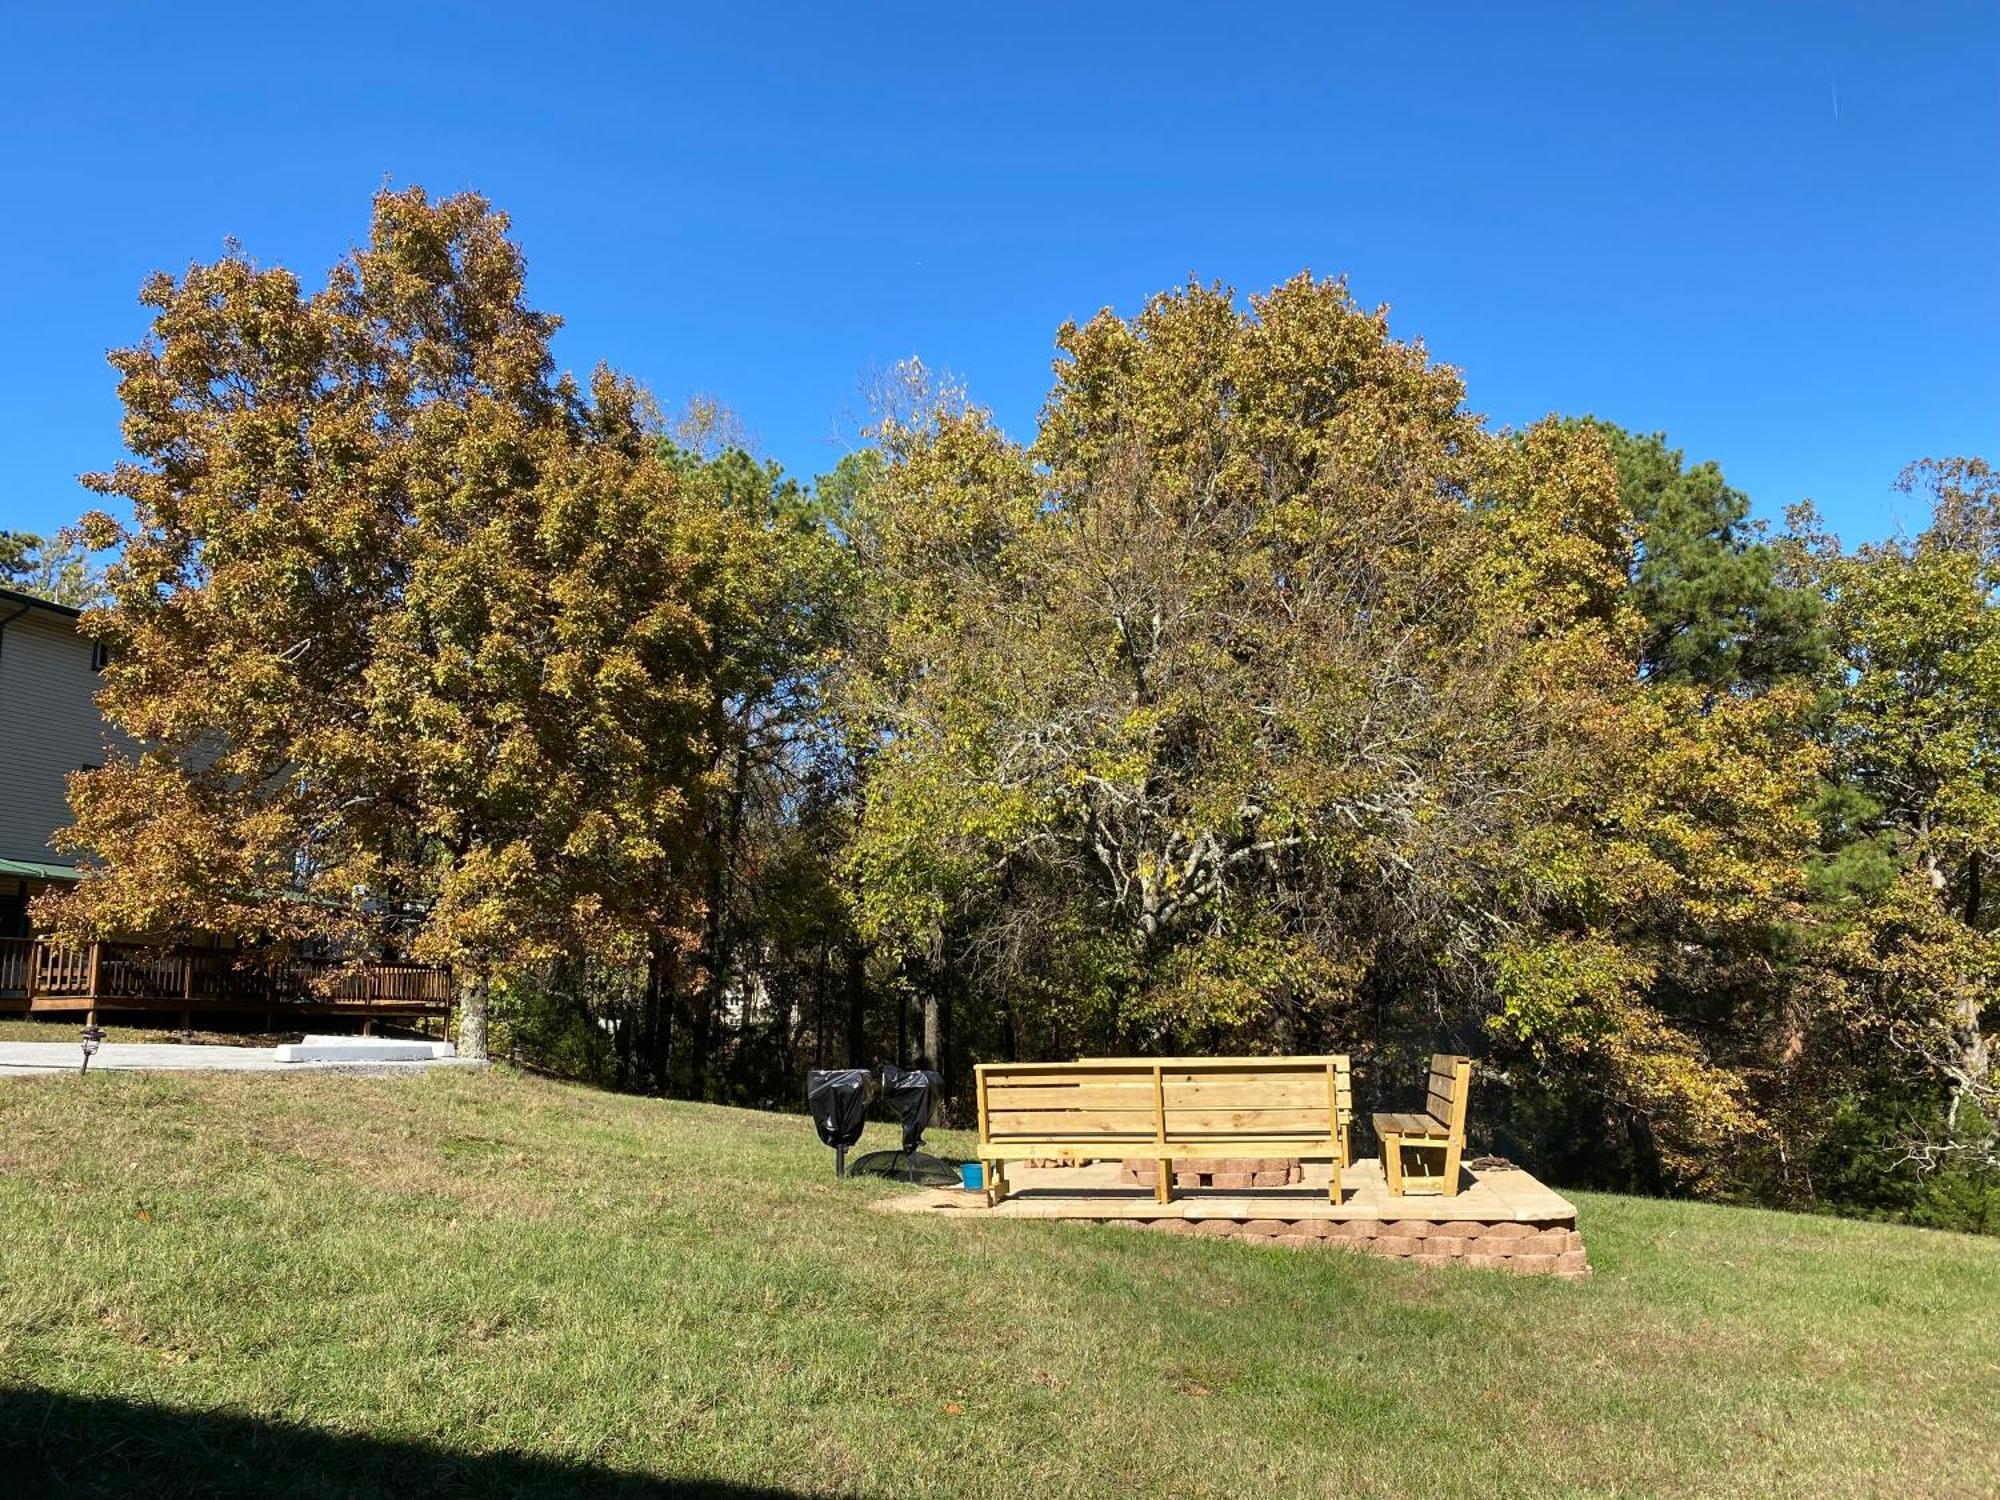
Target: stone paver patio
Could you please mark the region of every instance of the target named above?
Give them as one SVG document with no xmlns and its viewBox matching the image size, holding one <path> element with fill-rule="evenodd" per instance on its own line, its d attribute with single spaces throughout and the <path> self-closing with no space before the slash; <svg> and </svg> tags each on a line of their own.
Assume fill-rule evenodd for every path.
<svg viewBox="0 0 2000 1500">
<path fill-rule="evenodd" d="M 1328 1167 L 1306 1162 L 1297 1185 L 1254 1189 L 1181 1188 L 1169 1204 L 1156 1203 L 1152 1188 L 1123 1181 L 1119 1161 L 1102 1161 L 1075 1167 L 1008 1166 L 1010 1194 L 997 1205 L 986 1207 L 982 1196 L 951 1189 L 924 1190 L 883 1200 L 884 1210 L 944 1213 L 961 1220 L 1020 1219 L 1091 1221 L 1176 1233 L 1229 1237 L 1291 1249 L 1337 1248 L 1434 1265 L 1458 1264 L 1568 1276 L 1588 1275 L 1588 1260 L 1573 1204 L 1525 1171 L 1513 1168 L 1467 1168 L 1457 1195 L 1390 1195 L 1378 1160 L 1362 1158 L 1343 1170 L 1343 1197 L 1338 1205 L 1327 1202 Z"/>
</svg>

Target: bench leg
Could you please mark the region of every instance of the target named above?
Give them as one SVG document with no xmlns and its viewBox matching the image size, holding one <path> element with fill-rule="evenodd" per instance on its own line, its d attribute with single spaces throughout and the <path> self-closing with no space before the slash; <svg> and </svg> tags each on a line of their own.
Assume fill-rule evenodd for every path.
<svg viewBox="0 0 2000 1500">
<path fill-rule="evenodd" d="M 1156 1178 L 1156 1201 L 1162 1205 L 1172 1202 L 1173 1167 L 1171 1159 L 1161 1159 L 1156 1162 L 1157 1171 Z"/>
<path fill-rule="evenodd" d="M 1331 1168 L 1329 1191 L 1329 1204 L 1336 1206 L 1340 1204 L 1342 1196 L 1342 1175 L 1343 1161 L 1337 1156 L 1332 1163 Z"/>
<path fill-rule="evenodd" d="M 1436 1192 L 1445 1196 L 1456 1196 L 1456 1174 L 1459 1148 L 1442 1137 L 1410 1137 L 1398 1135 L 1383 1138 L 1383 1161 L 1390 1192 L 1396 1196 L 1406 1196 L 1413 1192 L 1429 1193 Z M 1405 1168 L 1403 1154 L 1406 1149 L 1419 1152 L 1418 1170 L 1413 1180 Z M 1433 1175 L 1431 1151 L 1439 1152 L 1443 1175 Z"/>
<path fill-rule="evenodd" d="M 989 1207 L 998 1205 L 1006 1197 L 1008 1189 L 1005 1173 L 1005 1163 L 998 1161 L 991 1161 L 983 1164 L 983 1169 L 986 1185 L 986 1200 Z"/>
</svg>

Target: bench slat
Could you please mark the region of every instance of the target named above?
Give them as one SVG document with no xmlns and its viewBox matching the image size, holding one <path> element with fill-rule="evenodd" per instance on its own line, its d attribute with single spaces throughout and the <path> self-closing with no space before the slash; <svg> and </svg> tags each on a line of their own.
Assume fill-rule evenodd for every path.
<svg viewBox="0 0 2000 1500">
<path fill-rule="evenodd" d="M 1164 1081 L 1165 1104 L 1169 1111 L 1179 1108 L 1325 1108 L 1328 1093 L 1323 1073 L 1305 1079 L 1275 1078 L 1265 1081 L 1242 1079 L 1192 1082 Z M 1046 1085 L 987 1080 L 988 1106 L 998 1109 L 1078 1109 L 1135 1107 L 1152 1108 L 1152 1082 L 1149 1078 L 1127 1082 Z"/>
<path fill-rule="evenodd" d="M 1171 1105 L 1165 1110 L 1168 1136 L 1193 1131 L 1250 1131 L 1293 1130 L 1327 1132 L 1333 1125 L 1323 1101 L 1317 1108 L 1177 1109 Z"/>
<path fill-rule="evenodd" d="M 1339 1156 L 1339 1142 L 1323 1136 L 1231 1136 L 1216 1139 L 1169 1141 L 1167 1150 L 1171 1159 L 1225 1159 L 1279 1155 L 1321 1160 Z M 1065 1140 L 1038 1137 L 1028 1140 L 993 1139 L 981 1144 L 980 1151 L 987 1159 L 1024 1160 L 1067 1152 L 1080 1157 L 1102 1159 L 1153 1158 L 1151 1136 L 1130 1142 L 1114 1137 L 1087 1137 Z"/>
<path fill-rule="evenodd" d="M 1040 1110 L 1057 1111 L 1109 1108 L 1138 1108 L 1151 1112 L 1153 1099 L 1151 1079 L 1129 1083 L 1108 1083 L 1078 1086 L 1048 1087 L 989 1082 L 987 1092 L 989 1107 L 995 1109 Z"/>
<path fill-rule="evenodd" d="M 1232 1071 L 1294 1070 L 1305 1068 L 1321 1071 L 1327 1066 L 1348 1067 L 1350 1059 L 1344 1054 L 1314 1055 L 1287 1055 L 1265 1056 L 1193 1057 L 1138 1057 L 1085 1059 L 1069 1062 L 1025 1062 L 991 1063 L 976 1065 L 991 1071 L 1030 1069 L 1059 1070 L 1146 1070 L 1159 1067 L 1167 1070 Z"/>
<path fill-rule="evenodd" d="M 1157 1122 L 1153 1111 L 1136 1109 L 1054 1111 L 997 1109 L 989 1106 L 989 1132 L 996 1137 L 1038 1134 L 1112 1134 L 1153 1136 Z M 1166 1110 L 1166 1130 L 1169 1140 L 1183 1135 L 1221 1132 L 1276 1133 L 1327 1133 L 1329 1122 L 1324 1106 L 1319 1109 L 1219 1110 Z"/>
<path fill-rule="evenodd" d="M 1170 1085 L 1198 1085 L 1214 1083 L 1235 1083 L 1278 1084 L 1282 1082 L 1317 1082 L 1324 1088 L 1326 1074 L 1323 1066 L 1303 1069 L 1274 1069 L 1237 1072 L 1213 1069 L 1205 1070 L 1169 1066 L 1162 1069 L 1163 1080 Z"/>
<path fill-rule="evenodd" d="M 1196 1107 L 1217 1108 L 1268 1108 L 1273 1107 L 1325 1109 L 1328 1095 L 1324 1073 L 1299 1078 L 1273 1077 L 1267 1080 L 1231 1079 L 1216 1081 L 1183 1082 L 1169 1078 L 1165 1082 L 1165 1100 L 1168 1109 Z"/>
<path fill-rule="evenodd" d="M 1114 1133 L 1153 1136 L 1157 1130 L 1152 1110 L 1118 1110 L 1114 1111 L 1073 1111 L 1056 1113 L 1037 1111 L 992 1111 L 989 1116 L 991 1133 L 996 1136 L 1010 1136 Z"/>
<path fill-rule="evenodd" d="M 1374 1126 L 1378 1133 L 1391 1133 L 1403 1135 L 1449 1135 L 1449 1126 L 1446 1122 L 1422 1113 L 1404 1112 L 1400 1113 L 1378 1113 L 1373 1116 Z"/>
</svg>

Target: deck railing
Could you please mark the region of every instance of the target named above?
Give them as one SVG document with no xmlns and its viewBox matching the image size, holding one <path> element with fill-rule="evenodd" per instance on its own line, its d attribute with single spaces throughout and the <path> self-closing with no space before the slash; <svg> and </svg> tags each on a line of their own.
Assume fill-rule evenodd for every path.
<svg viewBox="0 0 2000 1500">
<path fill-rule="evenodd" d="M 0 938 L 0 996 L 26 995 L 34 942 L 27 938 Z"/>
<path fill-rule="evenodd" d="M 0 939 L 0 996 L 26 999 L 31 1007 L 78 1008 L 86 1005 L 201 1008 L 326 1007 L 439 1013 L 448 1007 L 451 994 L 449 976 L 445 970 L 403 963 L 354 963 L 331 959 L 272 958 L 233 950 L 110 942 L 70 945 L 39 939 Z"/>
</svg>

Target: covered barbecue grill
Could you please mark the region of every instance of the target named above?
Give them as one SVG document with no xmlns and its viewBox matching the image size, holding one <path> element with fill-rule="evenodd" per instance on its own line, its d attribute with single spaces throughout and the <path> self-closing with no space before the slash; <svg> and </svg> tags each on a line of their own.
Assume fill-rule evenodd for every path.
<svg viewBox="0 0 2000 1500">
<path fill-rule="evenodd" d="M 846 1176 L 846 1151 L 859 1140 L 865 1125 L 867 1109 L 875 1091 L 875 1080 L 868 1069 L 851 1068 L 832 1070 L 811 1070 L 807 1079 L 807 1102 L 818 1137 L 836 1152 L 836 1177 Z"/>
<path fill-rule="evenodd" d="M 849 1168 L 850 1174 L 876 1175 L 897 1181 L 928 1186 L 950 1186 L 960 1182 L 956 1165 L 921 1150 L 925 1131 L 932 1123 L 942 1103 L 944 1088 L 942 1076 L 933 1070 L 906 1070 L 886 1064 L 882 1070 L 880 1096 L 902 1126 L 902 1142 L 899 1150 L 870 1152 L 854 1161 Z"/>
</svg>

